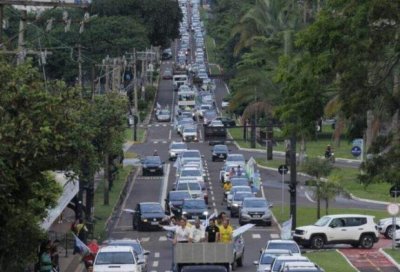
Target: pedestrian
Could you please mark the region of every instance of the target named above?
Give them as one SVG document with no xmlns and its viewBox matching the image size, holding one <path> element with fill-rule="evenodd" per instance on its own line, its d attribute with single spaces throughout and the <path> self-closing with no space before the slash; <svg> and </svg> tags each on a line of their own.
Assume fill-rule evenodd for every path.
<svg viewBox="0 0 400 272">
<path fill-rule="evenodd" d="M 249 181 L 249 187 L 251 188 L 251 192 L 254 194 L 256 191 L 254 184 L 254 182 L 253 181 Z"/>
<path fill-rule="evenodd" d="M 218 242 L 220 238 L 219 232 L 219 228 L 215 225 L 215 219 L 213 218 L 209 220 L 209 226 L 205 229 L 206 241 L 211 242 Z"/>
<path fill-rule="evenodd" d="M 242 174 L 242 170 L 240 165 L 237 166 L 236 174 L 237 176 L 241 176 Z"/>
<path fill-rule="evenodd" d="M 220 233 L 220 242 L 225 243 L 230 243 L 232 240 L 233 229 L 229 222 L 229 219 L 227 218 L 225 218 L 222 225 L 219 229 Z"/>
<path fill-rule="evenodd" d="M 235 177 L 235 168 L 233 167 L 232 166 L 229 173 L 229 177 L 232 178 L 234 175 Z"/>
<path fill-rule="evenodd" d="M 50 240 L 48 240 L 43 243 L 42 242 L 41 248 L 39 254 L 39 271 L 42 272 L 52 272 L 53 266 L 51 258 L 51 247 L 52 245 Z"/>
<path fill-rule="evenodd" d="M 223 222 L 226 217 L 226 213 L 223 211 L 221 212 L 220 212 L 217 218 L 216 225 L 219 229 L 222 227 Z"/>
<path fill-rule="evenodd" d="M 158 156 L 158 151 L 155 149 L 153 153 L 153 156 Z"/>
<path fill-rule="evenodd" d="M 93 267 L 94 261 L 98 251 L 99 251 L 99 247 L 100 248 L 96 239 L 92 239 L 87 245 L 90 251 L 87 255 L 83 257 L 84 263 L 87 270 L 89 270 L 89 268 Z"/>
<path fill-rule="evenodd" d="M 206 241 L 205 240 L 205 229 L 203 225 L 201 223 L 200 219 L 196 219 L 194 225 L 191 229 L 191 232 L 189 236 L 189 242 L 197 243 Z"/>
<path fill-rule="evenodd" d="M 86 235 L 88 231 L 88 230 L 82 218 L 79 218 L 75 223 L 73 227 L 73 231 L 76 236 L 84 243 L 86 244 Z M 75 254 L 79 252 L 79 249 L 75 243 L 73 254 Z"/>
<path fill-rule="evenodd" d="M 179 243 L 188 243 L 190 234 L 191 232 L 191 226 L 190 228 L 187 224 L 187 219 L 185 218 L 181 218 L 179 222 L 179 227 L 178 225 L 175 231 L 175 233 L 174 244 Z"/>
<path fill-rule="evenodd" d="M 53 271 L 58 272 L 59 270 L 59 258 L 58 247 L 60 243 L 61 242 L 57 239 L 51 244 L 50 255 L 51 253 L 51 258 L 53 269 Z"/>
</svg>

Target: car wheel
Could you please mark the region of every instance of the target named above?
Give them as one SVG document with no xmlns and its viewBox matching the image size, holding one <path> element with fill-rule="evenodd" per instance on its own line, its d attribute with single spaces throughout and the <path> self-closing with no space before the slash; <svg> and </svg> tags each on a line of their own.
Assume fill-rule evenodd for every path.
<svg viewBox="0 0 400 272">
<path fill-rule="evenodd" d="M 311 247 L 315 249 L 322 249 L 324 247 L 325 241 L 324 237 L 320 235 L 316 235 L 311 238 Z"/>
<path fill-rule="evenodd" d="M 393 235 L 393 230 L 394 230 L 393 226 L 388 226 L 384 235 L 386 238 L 391 239 L 392 239 Z"/>
<path fill-rule="evenodd" d="M 364 234 L 366 235 L 362 235 L 362 237 L 360 239 L 360 243 L 361 247 L 365 249 L 369 249 L 373 247 L 374 243 L 374 238 L 373 236 L 369 234 Z"/>
<path fill-rule="evenodd" d="M 234 256 L 234 260 L 231 266 L 231 270 L 233 271 L 236 270 L 237 266 L 236 259 L 236 253 Z"/>
<path fill-rule="evenodd" d="M 242 267 L 243 265 L 244 251 L 243 250 L 241 257 L 239 259 L 238 258 L 236 262 L 238 267 Z"/>
</svg>

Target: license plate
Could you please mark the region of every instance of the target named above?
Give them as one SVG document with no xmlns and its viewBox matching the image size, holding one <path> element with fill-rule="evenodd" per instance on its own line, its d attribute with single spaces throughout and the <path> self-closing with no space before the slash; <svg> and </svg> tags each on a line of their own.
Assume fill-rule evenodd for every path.
<svg viewBox="0 0 400 272">
<path fill-rule="evenodd" d="M 256 218 L 261 218 L 261 216 L 259 215 L 254 215 L 251 217 Z"/>
<path fill-rule="evenodd" d="M 160 224 L 156 221 L 157 222 L 151 222 L 151 225 L 156 225 Z"/>
<path fill-rule="evenodd" d="M 198 219 L 200 217 L 198 216 L 192 216 L 193 219 Z"/>
<path fill-rule="evenodd" d="M 157 170 L 153 169 L 150 169 L 150 172 L 155 172 Z"/>
<path fill-rule="evenodd" d="M 222 154 L 219 155 L 220 158 L 224 158 L 224 155 Z"/>
</svg>

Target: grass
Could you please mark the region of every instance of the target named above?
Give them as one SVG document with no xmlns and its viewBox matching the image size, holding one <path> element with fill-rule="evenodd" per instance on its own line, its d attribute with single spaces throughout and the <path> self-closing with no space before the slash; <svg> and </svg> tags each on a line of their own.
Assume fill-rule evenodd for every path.
<svg viewBox="0 0 400 272">
<path fill-rule="evenodd" d="M 364 209 L 342 208 L 329 208 L 329 214 L 362 214 L 375 216 L 375 220 L 376 222 L 380 219 L 389 217 L 386 210 L 379 211 L 377 210 Z M 303 226 L 313 224 L 317 221 L 316 203 L 314 207 L 303 207 L 297 206 L 297 219 L 296 226 Z M 283 214 L 281 212 L 281 205 L 273 207 L 273 211 L 274 215 L 280 224 L 282 223 L 290 218 L 289 213 L 290 213 L 290 209 L 289 205 L 284 205 Z M 321 200 L 321 216 L 325 216 L 325 208 L 324 210 L 325 202 Z"/>
<path fill-rule="evenodd" d="M 144 142 L 145 135 L 146 131 L 144 128 L 137 128 L 137 140 L 139 140 L 133 143 L 140 143 Z M 133 128 L 127 128 L 125 131 L 125 141 L 129 142 L 133 141 Z"/>
<path fill-rule="evenodd" d="M 309 252 L 303 255 L 307 257 L 311 260 L 311 261 L 315 263 L 325 270 L 325 272 L 338 272 L 336 271 L 345 272 L 355 272 L 356 270 L 350 266 L 343 256 L 335 250 L 331 250 L 333 251 L 323 251 Z"/>
<path fill-rule="evenodd" d="M 250 140 L 249 139 L 246 141 L 243 140 L 243 129 L 241 128 L 230 128 L 228 130 L 233 139 L 235 140 L 240 147 L 245 148 L 251 148 Z M 265 149 L 266 148 L 260 145 L 261 144 L 256 143 L 256 148 L 261 148 Z M 248 133 L 248 138 L 250 138 L 250 133 Z"/>
<path fill-rule="evenodd" d="M 207 58 L 209 63 L 216 63 L 216 47 L 214 39 L 208 35 L 207 34 L 205 38 L 205 42 L 207 53 Z"/>
<path fill-rule="evenodd" d="M 397 263 L 400 263 L 400 250 L 398 249 L 384 248 L 386 249 L 383 249 L 386 253 L 392 257 Z"/>
<path fill-rule="evenodd" d="M 284 160 L 276 160 L 278 159 L 268 160 L 260 158 L 255 158 L 257 164 L 268 167 L 277 168 L 281 165 L 286 163 L 285 162 Z"/>
<path fill-rule="evenodd" d="M 215 75 L 220 75 L 221 73 L 221 72 L 218 65 L 214 64 L 209 64 L 210 75 L 212 76 Z"/>
<path fill-rule="evenodd" d="M 94 237 L 101 241 L 106 238 L 105 225 L 108 218 L 112 213 L 114 207 L 118 201 L 121 193 L 125 185 L 126 180 L 129 174 L 133 168 L 132 166 L 128 166 L 120 169 L 112 188 L 109 193 L 109 205 L 103 205 L 103 195 L 104 189 L 103 185 L 104 181 L 101 181 L 95 191 L 94 200 L 94 205 L 95 209 L 94 214 L 95 220 L 94 233 Z"/>
</svg>

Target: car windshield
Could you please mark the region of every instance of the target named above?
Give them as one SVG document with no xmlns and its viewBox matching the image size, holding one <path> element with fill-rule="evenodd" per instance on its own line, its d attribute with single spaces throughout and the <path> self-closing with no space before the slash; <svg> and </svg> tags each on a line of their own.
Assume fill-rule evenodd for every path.
<svg viewBox="0 0 400 272">
<path fill-rule="evenodd" d="M 276 243 L 270 242 L 268 245 L 267 249 L 283 249 L 288 250 L 293 253 L 300 253 L 299 248 L 296 244 L 292 243 Z"/>
<path fill-rule="evenodd" d="M 242 200 L 246 197 L 250 197 L 254 196 L 250 193 L 246 193 L 248 192 L 244 193 L 238 193 L 234 194 L 234 198 L 233 196 L 234 201 L 244 201 Z"/>
<path fill-rule="evenodd" d="M 326 216 L 324 216 L 318 220 L 314 225 L 317 226 L 324 226 L 328 224 L 330 222 L 331 218 L 332 217 Z"/>
<path fill-rule="evenodd" d="M 260 259 L 260 264 L 270 264 L 268 265 L 272 264 L 272 263 L 276 257 L 277 256 L 275 256 L 271 254 L 266 253 L 265 255 L 264 253 Z"/>
<path fill-rule="evenodd" d="M 246 179 L 231 179 L 231 182 L 232 186 L 248 186 L 248 180 Z"/>
<path fill-rule="evenodd" d="M 184 132 L 196 132 L 196 129 L 194 128 L 184 128 Z"/>
<path fill-rule="evenodd" d="M 101 252 L 97 254 L 97 255 L 95 263 L 97 265 L 103 265 L 122 264 L 135 264 L 135 260 L 133 254 L 129 252 Z"/>
<path fill-rule="evenodd" d="M 170 201 L 177 201 L 182 200 L 187 198 L 191 198 L 190 193 L 186 191 L 182 191 L 184 192 L 170 192 L 169 197 Z"/>
<path fill-rule="evenodd" d="M 142 254 L 142 248 L 140 244 L 135 242 L 134 243 L 130 242 L 122 242 L 116 241 L 118 242 L 111 242 L 110 245 L 119 246 L 128 246 L 132 247 L 132 248 L 136 254 Z"/>
<path fill-rule="evenodd" d="M 202 174 L 200 170 L 196 169 L 184 169 L 183 171 L 182 169 L 181 176 L 183 177 L 194 176 L 192 177 L 202 176 Z"/>
<path fill-rule="evenodd" d="M 187 149 L 187 148 L 186 144 L 180 143 L 176 143 L 171 145 L 171 149 Z"/>
<path fill-rule="evenodd" d="M 201 185 L 196 182 L 182 182 L 184 183 L 179 183 L 177 187 L 177 190 L 186 190 L 191 191 L 195 190 L 196 191 L 200 191 L 201 189 Z"/>
<path fill-rule="evenodd" d="M 205 204 L 204 200 L 187 200 L 189 201 L 184 201 L 183 206 L 184 209 L 205 209 L 207 208 Z"/>
<path fill-rule="evenodd" d="M 170 114 L 169 110 L 161 110 L 159 113 L 159 115 L 170 115 Z"/>
<path fill-rule="evenodd" d="M 182 155 L 183 158 L 201 158 L 201 156 L 198 151 L 186 151 L 188 152 L 183 152 Z"/>
<path fill-rule="evenodd" d="M 223 145 L 215 145 L 214 147 L 214 151 L 227 151 L 228 150 L 227 146 Z"/>
<path fill-rule="evenodd" d="M 147 163 L 159 163 L 161 162 L 160 157 L 156 156 L 147 156 L 149 157 L 145 157 L 147 158 L 145 159 Z"/>
<path fill-rule="evenodd" d="M 300 260 L 283 260 L 285 259 L 280 260 L 276 259 L 273 263 L 273 266 L 271 271 L 276 272 L 281 271 L 281 268 L 284 263 L 295 262 L 299 262 Z M 304 260 L 302 260 L 300 261 L 304 262 Z"/>
<path fill-rule="evenodd" d="M 243 205 L 247 207 L 262 208 L 267 207 L 267 202 L 265 200 L 261 199 L 260 200 L 256 199 L 247 199 L 246 201 L 245 199 Z"/>
<path fill-rule="evenodd" d="M 236 186 L 232 187 L 232 188 L 231 192 L 234 193 L 239 192 L 237 191 L 244 192 L 251 192 L 251 188 L 246 184 L 246 186 Z"/>
<path fill-rule="evenodd" d="M 232 155 L 228 156 L 228 157 L 226 161 L 229 162 L 244 162 L 245 160 L 243 155 L 239 154 L 234 154 L 236 155 Z"/>
<path fill-rule="evenodd" d="M 141 211 L 145 213 L 163 213 L 162 207 L 158 204 L 141 204 Z"/>
</svg>

